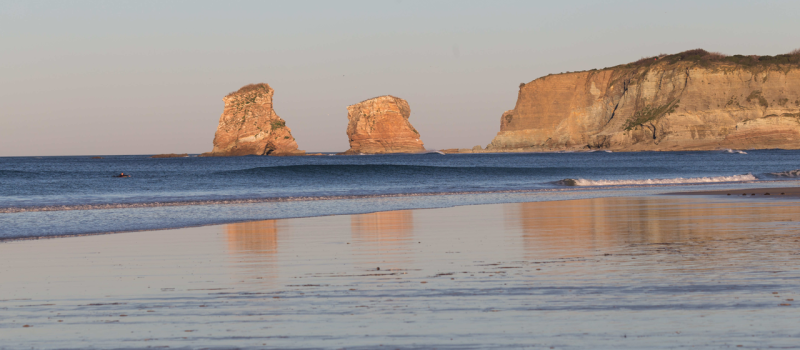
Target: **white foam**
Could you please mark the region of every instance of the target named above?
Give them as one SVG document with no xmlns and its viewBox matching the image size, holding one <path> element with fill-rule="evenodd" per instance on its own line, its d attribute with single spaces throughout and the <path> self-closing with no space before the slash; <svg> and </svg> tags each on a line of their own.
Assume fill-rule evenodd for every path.
<svg viewBox="0 0 800 350">
<path fill-rule="evenodd" d="M 785 172 L 770 173 L 770 175 L 778 177 L 792 177 L 792 178 L 796 177 L 800 177 L 800 169 L 795 169 L 797 170 L 783 171 Z"/>
<path fill-rule="evenodd" d="M 730 153 L 747 154 L 747 152 L 741 150 L 725 149 L 724 150 L 725 152 Z"/>
<path fill-rule="evenodd" d="M 754 181 L 759 180 L 751 174 L 745 174 L 743 175 L 724 176 L 712 177 L 680 178 L 654 179 L 630 180 L 599 180 L 577 179 L 567 179 L 559 181 L 560 184 L 570 186 L 609 186 L 632 185 L 654 185 L 677 184 L 719 183 L 724 182 L 737 182 Z"/>
</svg>

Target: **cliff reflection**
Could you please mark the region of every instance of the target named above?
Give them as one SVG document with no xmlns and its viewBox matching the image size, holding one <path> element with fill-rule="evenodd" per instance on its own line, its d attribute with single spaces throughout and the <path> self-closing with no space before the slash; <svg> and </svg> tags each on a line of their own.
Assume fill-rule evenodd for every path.
<svg viewBox="0 0 800 350">
<path fill-rule="evenodd" d="M 368 256 L 369 262 L 383 262 L 398 263 L 405 262 L 408 254 L 404 254 L 408 246 L 413 240 L 413 211 L 394 211 L 355 215 L 351 215 L 351 232 L 354 243 L 361 254 Z"/>
<path fill-rule="evenodd" d="M 508 204 L 505 213 L 508 227 L 516 227 L 521 231 L 527 259 L 586 256 L 611 247 L 643 243 L 666 243 L 743 237 L 749 233 L 753 223 L 768 218 L 775 221 L 790 220 L 799 212 L 794 207 L 751 202 L 743 203 L 719 201 L 715 202 L 700 198 L 681 198 L 665 196 L 652 197 L 631 197 L 601 198 L 548 202 L 539 202 Z"/>
<path fill-rule="evenodd" d="M 266 220 L 260 221 L 229 224 L 225 225 L 224 229 L 227 239 L 229 250 L 234 253 L 239 254 L 256 254 L 257 257 L 263 254 L 274 254 L 277 250 L 277 235 L 278 231 L 277 220 Z"/>
<path fill-rule="evenodd" d="M 228 224 L 224 226 L 224 232 L 227 242 L 228 252 L 235 258 L 237 266 L 243 267 L 251 273 L 259 277 L 269 277 L 273 276 L 278 272 L 275 271 L 276 257 L 278 246 L 278 233 L 281 226 L 281 220 L 265 220 L 259 221 Z"/>
</svg>

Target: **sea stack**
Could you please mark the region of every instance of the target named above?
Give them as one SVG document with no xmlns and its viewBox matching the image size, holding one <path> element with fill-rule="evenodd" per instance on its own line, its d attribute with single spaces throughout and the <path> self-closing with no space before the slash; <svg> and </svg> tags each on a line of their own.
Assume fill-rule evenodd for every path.
<svg viewBox="0 0 800 350">
<path fill-rule="evenodd" d="M 213 142 L 213 150 L 201 156 L 223 156 L 268 155 L 277 156 L 290 155 L 303 155 L 304 151 L 298 150 L 298 146 L 284 120 L 277 115 L 273 109 L 273 97 L 274 91 L 267 83 L 247 85 L 229 94 L 223 98 L 225 104 Z"/>
<path fill-rule="evenodd" d="M 516 107 L 501 116 L 500 131 L 488 147 L 488 151 L 541 151 L 571 149 L 605 149 L 631 151 L 654 151 L 771 148 L 800 149 L 800 52 L 774 56 L 727 56 L 698 49 L 675 54 L 648 58 L 632 63 L 604 69 L 550 75 L 520 85 Z"/>
<path fill-rule="evenodd" d="M 392 96 L 387 95 L 374 98 L 352 105 L 348 106 L 348 121 L 347 133 L 351 148 L 343 154 L 411 153 L 424 152 L 425 148 L 418 132 L 409 122 L 410 108 L 406 100 Z"/>
</svg>

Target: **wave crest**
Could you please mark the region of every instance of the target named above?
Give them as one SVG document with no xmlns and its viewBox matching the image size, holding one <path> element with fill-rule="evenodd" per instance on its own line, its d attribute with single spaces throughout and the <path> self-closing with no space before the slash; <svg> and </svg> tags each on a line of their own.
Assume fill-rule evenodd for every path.
<svg viewBox="0 0 800 350">
<path fill-rule="evenodd" d="M 685 178 L 649 179 L 635 180 L 600 180 L 576 179 L 566 179 L 556 182 L 560 185 L 567 186 L 609 186 L 632 185 L 657 185 L 680 184 L 714 183 L 731 182 L 739 182 L 754 181 L 758 180 L 753 174 L 744 174 L 742 175 L 707 177 Z"/>
<path fill-rule="evenodd" d="M 790 178 L 800 177 L 800 169 L 795 169 L 797 170 L 782 171 L 784 172 L 769 173 L 769 175 L 771 175 L 777 177 L 792 177 Z"/>
<path fill-rule="evenodd" d="M 540 176 L 553 175 L 581 171 L 582 167 L 554 167 L 496 166 L 418 165 L 390 164 L 315 164 L 313 165 L 291 165 L 260 167 L 233 170 L 219 171 L 212 174 L 219 176 L 255 177 L 276 176 L 287 176 L 291 178 L 305 177 L 304 178 L 324 176 L 333 177 L 370 176 L 470 176 Z M 596 170 L 601 171 L 605 170 L 612 171 L 620 170 L 620 167 L 607 167 L 597 166 Z"/>
<path fill-rule="evenodd" d="M 728 149 L 724 149 L 725 152 L 730 153 L 747 154 L 745 151 L 740 150 Z"/>
</svg>

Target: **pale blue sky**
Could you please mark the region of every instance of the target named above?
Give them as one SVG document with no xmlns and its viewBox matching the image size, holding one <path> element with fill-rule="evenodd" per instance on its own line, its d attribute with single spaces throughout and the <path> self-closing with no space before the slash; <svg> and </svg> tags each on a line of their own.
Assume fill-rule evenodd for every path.
<svg viewBox="0 0 800 350">
<path fill-rule="evenodd" d="M 487 145 L 498 131 L 500 114 L 514 107 L 519 84 L 552 73 L 607 67 L 636 60 L 642 57 L 699 48 L 731 54 L 776 55 L 800 47 L 800 1 L 422 1 L 97 1 L 0 1 L 0 156 L 183 153 L 209 152 L 225 95 L 248 83 L 267 82 L 275 89 L 275 110 L 288 124 L 302 149 L 309 151 L 346 151 L 347 105 L 387 93 L 406 99 L 412 108 L 411 120 L 429 149 Z"/>
</svg>

